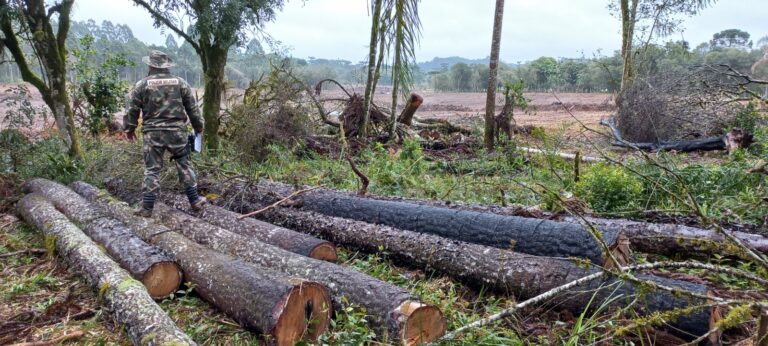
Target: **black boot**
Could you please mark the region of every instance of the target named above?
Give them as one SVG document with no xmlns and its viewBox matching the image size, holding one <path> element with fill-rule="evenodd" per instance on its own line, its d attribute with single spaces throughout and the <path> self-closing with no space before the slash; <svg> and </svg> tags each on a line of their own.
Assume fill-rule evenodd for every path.
<svg viewBox="0 0 768 346">
<path fill-rule="evenodd" d="M 186 187 L 185 193 L 187 196 L 192 210 L 196 211 L 200 211 L 207 202 L 207 198 L 199 196 L 197 186 Z"/>
<path fill-rule="evenodd" d="M 143 197 L 142 205 L 134 211 L 134 215 L 149 218 L 152 216 L 152 212 L 155 204 L 156 196 L 154 193 L 145 193 Z"/>
</svg>

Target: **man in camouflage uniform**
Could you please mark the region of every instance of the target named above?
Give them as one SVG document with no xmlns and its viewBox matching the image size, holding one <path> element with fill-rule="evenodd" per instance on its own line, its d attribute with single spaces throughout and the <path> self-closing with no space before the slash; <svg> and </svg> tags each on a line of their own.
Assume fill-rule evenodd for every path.
<svg viewBox="0 0 768 346">
<path fill-rule="evenodd" d="M 142 116 L 143 152 L 145 167 L 142 205 L 134 214 L 150 218 L 160 188 L 159 175 L 163 166 L 163 157 L 166 150 L 170 153 L 172 162 L 174 161 L 179 175 L 179 179 L 185 188 L 185 192 L 193 209 L 199 210 L 206 202 L 205 198 L 198 195 L 196 176 L 189 158 L 187 127 L 187 119 L 189 119 L 196 134 L 203 131 L 203 122 L 191 88 L 185 80 L 170 73 L 169 68 L 175 65 L 165 53 L 153 50 L 150 55 L 143 58 L 143 62 L 149 66 L 149 76 L 137 82 L 129 97 L 127 113 L 124 117 L 123 126 L 129 140 L 134 141 L 140 112 Z"/>
</svg>

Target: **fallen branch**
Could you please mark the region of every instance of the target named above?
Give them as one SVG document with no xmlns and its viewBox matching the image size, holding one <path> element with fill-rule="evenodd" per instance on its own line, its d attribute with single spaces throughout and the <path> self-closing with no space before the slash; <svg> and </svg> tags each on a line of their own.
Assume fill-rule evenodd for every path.
<svg viewBox="0 0 768 346">
<path fill-rule="evenodd" d="M 354 162 L 348 153 L 347 154 L 346 158 L 350 165 L 353 172 L 357 175 L 361 182 L 361 186 L 357 194 L 360 196 L 364 196 L 367 194 L 369 183 L 369 178 L 359 170 Z"/>
<path fill-rule="evenodd" d="M 565 160 L 570 161 L 574 161 L 578 158 L 580 162 L 589 163 L 594 163 L 606 161 L 596 157 L 584 156 L 576 154 L 565 153 L 561 152 L 544 150 L 532 148 L 524 147 L 519 147 L 518 149 L 525 152 L 534 154 L 553 155 L 557 156 Z"/>
<path fill-rule="evenodd" d="M 250 217 L 255 216 L 280 206 L 284 203 L 291 200 L 296 197 L 304 193 L 312 191 L 316 189 L 320 188 L 320 186 L 316 187 L 313 187 L 300 190 L 294 192 L 288 196 L 268 206 L 261 209 L 238 216 L 238 219 L 241 220 Z"/>
</svg>

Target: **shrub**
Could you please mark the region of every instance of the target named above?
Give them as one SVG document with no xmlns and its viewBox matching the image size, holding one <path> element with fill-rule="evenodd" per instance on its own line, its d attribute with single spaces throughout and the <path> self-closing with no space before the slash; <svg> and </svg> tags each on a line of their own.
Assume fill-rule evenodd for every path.
<svg viewBox="0 0 768 346">
<path fill-rule="evenodd" d="M 309 116 L 310 111 L 304 104 L 302 99 L 303 87 L 286 74 L 274 69 L 266 80 L 253 81 L 244 93 L 243 103 L 235 106 L 223 122 L 225 135 L 229 138 L 234 148 L 248 161 L 263 161 L 269 154 L 268 145 L 278 145 L 290 149 L 298 143 L 303 143 L 304 139 L 310 132 L 311 120 Z"/>
<path fill-rule="evenodd" d="M 615 212 L 631 210 L 635 203 L 640 197 L 643 191 L 643 185 L 639 178 L 633 175 L 622 168 L 603 163 L 599 163 L 591 166 L 576 185 L 575 190 L 576 195 L 586 201 L 592 209 L 598 212 Z"/>
</svg>

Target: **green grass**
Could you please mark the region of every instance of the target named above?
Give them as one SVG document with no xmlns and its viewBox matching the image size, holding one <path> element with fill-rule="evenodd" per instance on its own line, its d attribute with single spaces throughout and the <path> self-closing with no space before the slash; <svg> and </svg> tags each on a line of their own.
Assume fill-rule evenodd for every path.
<svg viewBox="0 0 768 346">
<path fill-rule="evenodd" d="M 623 185 L 622 180 L 585 179 L 578 187 L 573 179 L 573 164 L 549 155 L 527 157 L 514 150 L 517 143 L 508 143 L 491 154 L 479 149 L 464 159 L 444 159 L 426 155 L 415 142 L 407 142 L 401 147 L 374 145 L 364 148 L 355 157 L 358 166 L 371 180 L 370 193 L 417 198 L 488 204 L 520 204 L 558 210 L 554 195 L 567 196 L 577 190 L 577 197 L 585 197 L 580 191 L 599 191 L 610 196 L 612 188 Z M 684 200 L 661 192 L 666 189 L 681 195 L 689 193 L 704 207 L 707 215 L 719 219 L 759 224 L 768 212 L 766 177 L 744 173 L 760 154 L 743 152 L 691 165 L 687 156 L 664 154 L 655 156 L 683 178 L 684 185 L 663 171 L 636 158 L 626 160 L 629 169 L 638 171 L 650 179 L 632 176 L 642 187 L 632 190 L 631 198 L 618 199 L 622 205 L 610 205 L 600 210 L 620 210 L 622 216 L 640 216 L 639 211 L 650 209 L 672 210 L 688 216 L 691 212 Z M 404 268 L 392 263 L 385 252 L 366 254 L 342 248 L 339 256 L 343 264 L 406 289 L 427 302 L 438 306 L 445 315 L 451 330 L 512 306 L 514 298 L 496 295 L 417 268 Z M 232 148 L 223 150 L 218 157 L 194 157 L 201 174 L 218 180 L 240 175 L 252 178 L 265 178 L 297 185 L 320 185 L 335 189 L 357 190 L 359 182 L 346 160 L 318 155 L 303 149 L 270 146 L 264 161 L 248 162 Z M 621 338 L 611 339 L 611 331 L 618 322 L 609 314 L 587 314 L 579 316 L 561 316 L 549 310 L 535 310 L 531 315 L 513 316 L 493 325 L 472 330 L 446 345 L 484 345 L 583 344 L 605 339 L 612 344 L 625 344 Z M 80 179 L 100 185 L 104 178 L 114 176 L 124 179 L 129 186 L 139 186 L 142 172 L 140 146 L 123 142 L 85 142 L 85 161 L 75 163 L 62 155 L 41 153 L 57 150 L 55 142 L 44 140 L 31 145 L 29 155 L 37 158 L 19 171 L 21 179 L 40 176 L 67 182 Z M 62 273 L 62 262 L 38 256 L 20 256 L 0 262 L 3 273 L 0 294 L 17 312 L 27 309 L 42 311 L 56 299 L 56 292 L 74 285 L 81 299 L 95 309 L 99 306 L 90 289 L 72 273 Z M 258 335 L 247 331 L 200 299 L 192 289 L 185 289 L 160 304 L 186 333 L 203 345 L 259 345 L 262 339 Z M 318 343 L 324 345 L 386 344 L 369 326 L 366 312 L 355 306 L 350 306 L 338 312 L 331 329 Z M 39 234 L 27 226 L 20 225 L 2 233 L 0 254 L 20 249 L 43 247 Z M 126 344 L 125 335 L 110 333 L 108 317 L 101 313 L 87 321 L 72 321 L 70 325 L 92 331 L 94 344 Z M 724 276 L 692 270 L 684 273 L 700 275 L 728 288 L 748 289 L 757 288 L 749 283 Z M 163 186 L 173 187 L 177 176 L 169 163 L 162 175 Z M 720 263 L 754 272 L 760 272 L 754 264 L 724 260 Z M 619 178 L 632 173 L 621 167 L 611 166 L 604 168 Z M 543 143 L 559 143 L 560 139 L 543 137 Z M 60 333 L 62 326 L 55 326 L 44 333 Z M 590 166 L 584 165 L 581 175 L 590 174 Z"/>
</svg>

